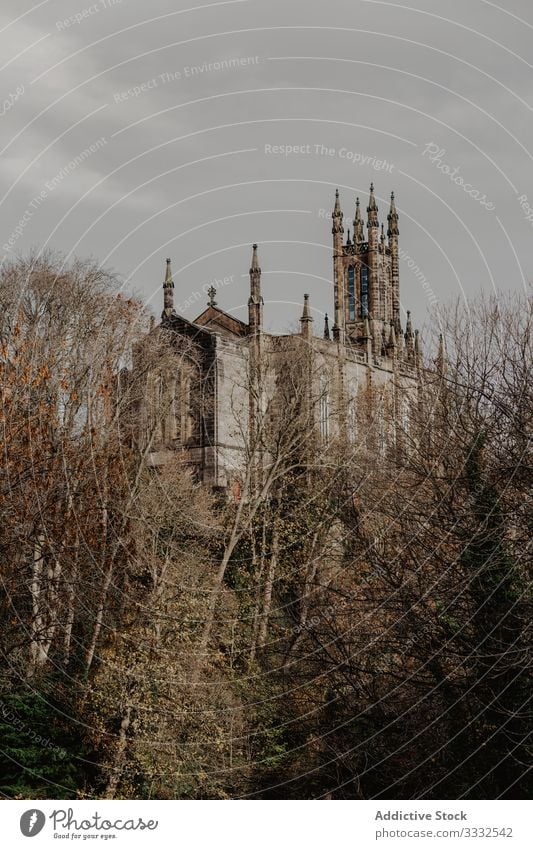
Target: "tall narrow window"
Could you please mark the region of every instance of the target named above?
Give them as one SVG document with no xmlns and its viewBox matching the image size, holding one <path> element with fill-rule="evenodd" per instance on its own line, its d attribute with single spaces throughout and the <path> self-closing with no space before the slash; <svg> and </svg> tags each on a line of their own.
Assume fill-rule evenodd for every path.
<svg viewBox="0 0 533 849">
<path fill-rule="evenodd" d="M 196 382 L 197 376 L 193 366 L 187 361 L 183 361 L 180 369 L 176 372 L 173 384 L 173 402 L 172 407 L 174 427 L 172 438 L 184 447 L 190 445 L 191 440 L 198 436 L 197 419 L 198 412 Z"/>
<path fill-rule="evenodd" d="M 356 316 L 355 309 L 355 269 L 352 265 L 348 269 L 348 296 L 349 318 L 350 320 L 354 320 Z"/>
<path fill-rule="evenodd" d="M 162 410 L 163 406 L 163 397 L 164 387 L 163 376 L 160 370 L 152 373 L 151 377 L 152 387 L 149 422 L 148 429 L 148 439 L 152 439 L 156 442 L 164 440 L 164 424 L 162 420 L 163 416 Z"/>
<path fill-rule="evenodd" d="M 349 385 L 349 391 L 347 423 L 348 439 L 350 443 L 355 443 L 357 436 L 357 418 L 356 395 L 356 385 L 352 380 Z"/>
<path fill-rule="evenodd" d="M 181 402 L 182 398 L 181 385 L 181 374 L 179 370 L 175 376 L 173 388 L 174 391 L 173 406 L 172 410 L 174 418 L 173 437 L 178 444 L 182 441 L 181 422 Z"/>
<path fill-rule="evenodd" d="M 191 372 L 182 372 L 182 400 L 183 408 L 182 431 L 182 438 L 184 443 L 190 440 L 194 432 L 194 420 L 192 406 L 192 394 L 191 389 L 192 379 Z"/>
<path fill-rule="evenodd" d="M 320 431 L 322 439 L 326 442 L 329 438 L 330 426 L 329 414 L 329 381 L 326 375 L 322 375 L 320 381 Z"/>
<path fill-rule="evenodd" d="M 167 439 L 170 441 L 175 440 L 177 435 L 175 402 L 176 402 L 176 376 L 172 373 L 168 375 L 167 386 L 167 395 L 166 406 L 167 404 L 166 416 L 168 420 L 168 428 Z"/>
<path fill-rule="evenodd" d="M 361 268 L 361 318 L 365 318 L 368 314 L 368 267 L 364 264 Z"/>
</svg>

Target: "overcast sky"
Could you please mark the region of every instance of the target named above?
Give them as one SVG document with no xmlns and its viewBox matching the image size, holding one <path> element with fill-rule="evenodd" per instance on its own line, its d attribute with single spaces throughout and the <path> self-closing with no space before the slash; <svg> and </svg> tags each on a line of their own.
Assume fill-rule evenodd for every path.
<svg viewBox="0 0 533 849">
<path fill-rule="evenodd" d="M 309 292 L 318 334 L 325 311 L 332 312 L 331 210 L 336 186 L 340 189 L 346 228 L 353 217 L 356 194 L 366 209 L 369 184 L 374 180 L 381 219 L 386 221 L 390 192 L 394 189 L 400 213 L 402 309 L 412 309 L 416 324 L 426 323 L 432 305 L 485 290 L 523 290 L 533 277 L 533 176 L 531 142 L 533 135 L 533 8 L 530 0 L 412 0 L 406 3 L 369 0 L 227 0 L 223 2 L 111 0 L 40 0 L 2 0 L 0 23 L 1 255 L 10 257 L 34 246 L 94 257 L 120 274 L 126 290 L 136 292 L 160 314 L 165 257 L 172 257 L 178 309 L 191 320 L 204 309 L 207 287 L 216 279 L 219 306 L 245 318 L 251 243 L 259 241 L 267 327 L 285 333 L 298 319 L 304 292 Z"/>
</svg>

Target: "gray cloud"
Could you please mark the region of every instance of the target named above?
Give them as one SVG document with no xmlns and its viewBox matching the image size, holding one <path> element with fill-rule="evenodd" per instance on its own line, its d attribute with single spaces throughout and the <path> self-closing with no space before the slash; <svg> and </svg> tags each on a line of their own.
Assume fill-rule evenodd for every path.
<svg viewBox="0 0 533 849">
<path fill-rule="evenodd" d="M 177 302 L 190 302 L 185 314 L 192 319 L 203 302 L 191 296 L 208 282 L 234 277 L 220 290 L 219 304 L 242 317 L 246 300 L 250 243 L 260 242 L 267 324 L 283 332 L 298 318 L 304 291 L 309 291 L 316 318 L 332 307 L 330 210 L 335 186 L 339 186 L 347 225 L 358 193 L 365 206 L 370 180 L 374 181 L 383 220 L 392 188 L 401 211 L 402 301 L 422 324 L 432 303 L 493 288 L 521 289 L 532 275 L 533 235 L 525 204 L 533 205 L 531 67 L 528 59 L 533 20 L 528 0 L 507 3 L 418 0 L 416 5 L 349 0 L 206 3 L 132 2 L 45 2 L 37 5 L 3 0 L 0 26 L 2 65 L 0 149 L 2 245 L 8 243 L 24 214 L 27 220 L 8 253 L 24 252 L 33 244 L 96 257 L 122 274 L 126 287 L 140 293 L 159 313 L 164 257 L 173 256 Z M 267 146 L 285 146 L 284 153 L 264 152 Z M 300 148 L 286 156 L 287 145 Z"/>
</svg>

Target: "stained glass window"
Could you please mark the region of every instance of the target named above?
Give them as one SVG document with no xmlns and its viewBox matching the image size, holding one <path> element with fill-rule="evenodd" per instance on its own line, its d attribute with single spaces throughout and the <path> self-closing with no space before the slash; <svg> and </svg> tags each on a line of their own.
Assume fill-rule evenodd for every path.
<svg viewBox="0 0 533 849">
<path fill-rule="evenodd" d="M 348 296 L 349 318 L 350 320 L 354 320 L 356 316 L 355 309 L 355 268 L 351 265 L 348 270 Z"/>
</svg>

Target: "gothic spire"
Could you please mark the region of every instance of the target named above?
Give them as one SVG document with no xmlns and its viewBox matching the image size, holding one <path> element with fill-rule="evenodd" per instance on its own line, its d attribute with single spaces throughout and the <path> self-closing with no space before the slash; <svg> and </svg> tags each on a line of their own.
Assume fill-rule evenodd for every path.
<svg viewBox="0 0 533 849">
<path fill-rule="evenodd" d="M 406 331 L 404 336 L 406 345 L 407 354 L 410 359 L 414 354 L 414 336 L 412 324 L 410 311 L 407 311 Z"/>
<path fill-rule="evenodd" d="M 335 198 L 335 202 L 334 209 L 332 215 L 333 223 L 332 232 L 333 234 L 344 233 L 343 224 L 342 225 L 343 218 L 343 214 L 340 205 L 339 195 L 339 191 L 340 190 L 336 189 Z"/>
<path fill-rule="evenodd" d="M 162 318 L 169 317 L 174 311 L 173 297 L 174 285 L 171 266 L 171 258 L 166 258 L 166 268 L 165 279 L 163 285 L 164 307 L 162 315 Z"/>
<path fill-rule="evenodd" d="M 263 316 L 263 299 L 261 293 L 261 269 L 259 265 L 258 254 L 258 245 L 253 243 L 252 250 L 252 258 L 249 272 L 250 276 L 250 295 L 248 301 L 249 325 L 250 332 L 254 337 L 262 332 Z"/>
<path fill-rule="evenodd" d="M 333 337 L 336 342 L 344 342 L 344 315 L 343 304 L 344 300 L 343 239 L 344 228 L 343 227 L 343 215 L 340 204 L 339 195 L 339 190 L 336 188 L 334 209 L 332 214 L 333 256 L 334 284 L 334 312 Z"/>
<path fill-rule="evenodd" d="M 354 242 L 357 244 L 364 242 L 363 221 L 360 210 L 360 201 L 358 196 L 356 199 L 356 207 L 355 216 L 353 221 L 354 233 Z"/>
<path fill-rule="evenodd" d="M 330 339 L 330 335 L 329 322 L 328 315 L 326 312 L 324 319 L 324 339 L 329 341 Z"/>
<path fill-rule="evenodd" d="M 250 274 L 256 272 L 261 273 L 261 270 L 259 266 L 258 255 L 258 245 L 253 243 L 252 250 L 252 260 L 250 270 Z"/>
<path fill-rule="evenodd" d="M 398 222 L 399 216 L 396 208 L 395 201 L 395 196 L 393 191 L 391 194 L 390 210 L 387 217 L 388 223 L 388 229 L 387 234 L 389 238 L 392 236 L 398 236 L 399 234 Z"/>
<path fill-rule="evenodd" d="M 309 294 L 304 294 L 304 302 L 302 315 L 300 319 L 301 333 L 304 336 L 310 337 L 312 334 L 311 325 L 314 320 L 310 313 L 309 306 Z"/>
<path fill-rule="evenodd" d="M 172 275 L 171 262 L 171 258 L 167 258 L 166 260 L 166 264 L 165 283 L 172 283 Z"/>
<path fill-rule="evenodd" d="M 375 197 L 374 192 L 374 185 L 372 181 L 370 188 L 369 204 L 367 208 L 368 218 L 368 228 L 379 227 L 378 216 L 378 208 Z"/>
<path fill-rule="evenodd" d="M 258 254 L 258 245 L 253 243 L 252 250 L 252 259 L 249 272 L 250 276 L 250 296 L 248 304 L 258 304 L 263 302 L 261 294 L 261 269 L 259 265 Z"/>
</svg>

